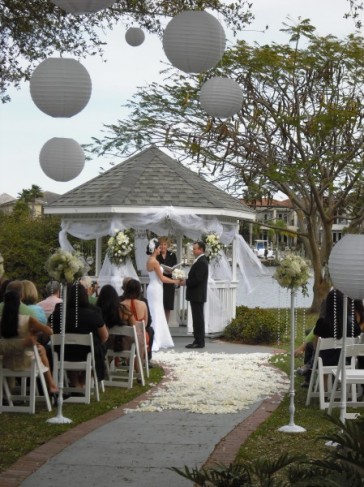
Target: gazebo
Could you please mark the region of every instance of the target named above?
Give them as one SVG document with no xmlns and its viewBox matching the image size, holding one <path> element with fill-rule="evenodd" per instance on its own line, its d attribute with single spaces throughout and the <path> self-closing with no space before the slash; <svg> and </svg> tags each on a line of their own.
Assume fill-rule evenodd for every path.
<svg viewBox="0 0 364 487">
<path fill-rule="evenodd" d="M 208 300 L 206 308 L 206 334 L 220 333 L 235 314 L 237 278 L 237 266 L 239 266 L 246 293 L 250 292 L 249 271 L 264 273 L 260 262 L 239 233 L 240 221 L 254 222 L 256 213 L 243 204 L 157 148 L 153 146 L 122 162 L 106 172 L 63 195 L 45 209 L 45 213 L 61 216 L 62 220 L 59 238 L 61 249 L 74 250 L 68 240 L 68 234 L 83 240 L 96 239 L 95 271 L 100 284 L 111 283 L 120 294 L 123 276 L 137 277 L 146 286 L 147 278 L 145 270 L 146 255 L 145 251 L 149 232 L 159 235 L 171 235 L 177 240 L 177 261 L 182 261 L 182 240 L 184 236 L 194 240 L 201 238 L 201 234 L 215 232 L 223 244 L 232 246 L 231 261 L 222 252 L 219 261 L 210 263 L 210 274 Z M 135 231 L 135 252 L 136 270 L 130 260 L 120 268 L 111 264 L 107 256 L 102 255 L 101 237 L 114 235 L 117 231 L 131 228 Z M 191 321 L 184 298 L 184 288 L 177 291 L 176 311 L 172 325 L 185 324 L 187 314 L 187 331 L 192 332 Z"/>
</svg>

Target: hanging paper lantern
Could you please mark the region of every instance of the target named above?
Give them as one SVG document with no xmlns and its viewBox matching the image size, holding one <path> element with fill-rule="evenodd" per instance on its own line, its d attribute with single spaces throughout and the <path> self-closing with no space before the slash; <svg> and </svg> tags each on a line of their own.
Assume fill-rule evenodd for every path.
<svg viewBox="0 0 364 487">
<path fill-rule="evenodd" d="M 56 181 L 64 182 L 72 180 L 82 172 L 85 162 L 85 156 L 81 147 L 74 139 L 68 138 L 52 138 L 44 144 L 41 150 L 39 159 L 41 168 L 47 176 Z"/>
<path fill-rule="evenodd" d="M 136 27 L 132 27 L 127 30 L 127 31 L 125 35 L 126 42 L 131 46 L 136 47 L 140 45 L 144 42 L 145 38 L 145 35 L 142 29 Z"/>
<path fill-rule="evenodd" d="M 345 295 L 353 299 L 364 299 L 364 235 L 347 234 L 334 246 L 331 252 L 328 265 L 331 279 L 335 288 L 339 290 Z"/>
<path fill-rule="evenodd" d="M 211 69 L 219 62 L 223 55 L 225 48 L 226 40 L 224 30 L 222 26 L 218 20 L 210 14 L 204 11 L 185 11 L 174 17 L 168 24 L 163 35 L 163 47 L 166 55 L 172 65 L 185 72 L 190 73 L 199 73 Z"/>
<path fill-rule="evenodd" d="M 117 0 L 51 0 L 54 4 L 63 9 L 64 11 L 75 14 L 94 13 L 108 7 L 112 5 Z"/>
<path fill-rule="evenodd" d="M 221 118 L 228 118 L 240 111 L 242 106 L 243 94 L 239 84 L 229 78 L 213 77 L 203 84 L 200 93 L 200 100 L 201 106 L 210 116 Z"/>
<path fill-rule="evenodd" d="M 83 110 L 90 98 L 92 87 L 91 79 L 88 72 L 81 63 L 73 59 L 67 58 L 49 58 L 40 63 L 33 73 L 30 80 L 30 91 L 33 101 L 38 108 L 45 113 L 53 117 L 71 117 Z"/>
</svg>

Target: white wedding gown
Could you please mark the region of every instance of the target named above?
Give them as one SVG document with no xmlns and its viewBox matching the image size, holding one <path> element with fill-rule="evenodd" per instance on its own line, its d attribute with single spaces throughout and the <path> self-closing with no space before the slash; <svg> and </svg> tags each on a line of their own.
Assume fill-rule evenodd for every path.
<svg viewBox="0 0 364 487">
<path fill-rule="evenodd" d="M 168 348 L 175 347 L 170 333 L 168 324 L 165 317 L 165 313 L 163 305 L 163 284 L 156 273 L 157 272 L 152 271 L 148 272 L 149 276 L 149 284 L 147 288 L 147 298 L 152 320 L 151 324 L 154 330 L 154 337 L 152 351 L 157 351 L 162 348 Z M 162 267 L 161 270 L 163 272 Z"/>
</svg>

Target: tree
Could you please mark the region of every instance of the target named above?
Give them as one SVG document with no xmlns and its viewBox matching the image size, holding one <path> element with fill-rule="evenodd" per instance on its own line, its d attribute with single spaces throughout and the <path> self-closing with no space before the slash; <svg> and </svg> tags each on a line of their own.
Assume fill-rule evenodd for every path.
<svg viewBox="0 0 364 487">
<path fill-rule="evenodd" d="M 351 219 L 351 230 L 355 230 L 362 224 L 364 216 L 363 196 L 364 116 L 363 98 L 364 84 L 364 43 L 362 37 L 351 35 L 343 41 L 332 36 L 316 37 L 307 18 L 294 27 L 285 27 L 290 36 L 288 44 L 280 45 L 250 46 L 241 41 L 226 54 L 221 65 L 215 72 L 196 76 L 188 76 L 172 70 L 165 85 L 154 84 L 139 90 L 128 106 L 131 110 L 129 117 L 107 127 L 108 132 L 101 140 L 95 139 L 90 151 L 96 154 L 110 154 L 119 156 L 152 143 L 167 148 L 194 162 L 199 168 L 228 183 L 227 188 L 239 197 L 252 189 L 255 198 L 280 191 L 289 198 L 298 217 L 299 236 L 312 263 L 314 278 L 314 294 L 311 310 L 316 311 L 331 285 L 325 270 L 333 244 L 332 229 L 336 217 L 343 214 Z M 244 93 L 241 111 L 231 119 L 225 120 L 210 117 L 201 110 L 198 101 L 198 92 L 203 82 L 213 74 L 230 77 L 239 83 Z"/>
<path fill-rule="evenodd" d="M 44 196 L 43 192 L 39 186 L 32 184 L 31 189 L 23 189 L 22 192 L 18 193 L 19 198 L 15 206 L 16 206 L 15 211 L 19 211 L 24 212 L 23 207 L 28 208 L 28 214 L 29 212 L 29 204 L 31 208 L 31 215 L 33 219 L 35 216 L 35 203 L 38 198 L 42 198 Z"/>
<path fill-rule="evenodd" d="M 12 279 L 29 279 L 36 283 L 38 289 L 43 289 L 49 278 L 45 270 L 45 263 L 47 259 L 59 245 L 58 238 L 60 223 L 59 217 L 41 217 L 34 220 L 27 215 L 15 214 L 6 215 L 0 213 L 0 252 L 4 259 L 4 264 L 6 277 Z"/>
<path fill-rule="evenodd" d="M 9 86 L 18 86 L 21 82 L 29 79 L 34 68 L 44 59 L 54 54 L 61 55 L 66 53 L 77 58 L 83 58 L 88 55 L 102 54 L 104 44 L 103 33 L 121 23 L 126 27 L 134 23 L 152 33 L 161 33 L 161 18 L 172 16 L 185 9 L 209 9 L 220 14 L 233 30 L 241 30 L 251 17 L 249 12 L 250 4 L 246 1 L 226 3 L 222 0 L 176 0 L 172 2 L 164 0 L 118 0 L 110 7 L 92 15 L 76 15 L 68 14 L 53 4 L 51 0 L 0 0 L 0 46 L 1 58 L 0 95 L 2 102 L 10 101 L 7 92 Z"/>
</svg>

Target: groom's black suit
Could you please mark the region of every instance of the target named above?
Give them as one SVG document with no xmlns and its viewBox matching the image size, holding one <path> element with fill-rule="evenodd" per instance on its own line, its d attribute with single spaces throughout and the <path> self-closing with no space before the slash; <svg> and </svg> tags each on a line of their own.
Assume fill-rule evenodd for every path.
<svg viewBox="0 0 364 487">
<path fill-rule="evenodd" d="M 204 347 L 205 343 L 205 332 L 204 309 L 204 304 L 207 298 L 208 266 L 208 261 L 205 255 L 203 254 L 193 263 L 186 280 L 186 299 L 190 301 L 193 323 L 193 328 L 195 343 L 201 347 Z"/>
</svg>

